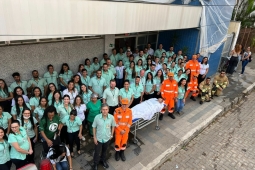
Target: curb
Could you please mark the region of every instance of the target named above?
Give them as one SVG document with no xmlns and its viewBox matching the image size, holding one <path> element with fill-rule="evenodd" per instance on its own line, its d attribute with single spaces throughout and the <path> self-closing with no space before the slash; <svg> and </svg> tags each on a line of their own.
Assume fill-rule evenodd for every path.
<svg viewBox="0 0 255 170">
<path fill-rule="evenodd" d="M 254 83 L 249 86 L 237 97 L 227 105 L 223 107 L 222 105 L 220 110 L 219 108 L 214 114 L 213 114 L 196 127 L 189 131 L 184 137 L 180 139 L 180 141 L 172 146 L 147 165 L 146 167 L 140 164 L 140 169 L 144 170 L 155 169 L 157 168 L 163 163 L 178 153 L 182 148 L 184 146 L 187 144 L 201 132 L 216 119 L 221 116 L 226 112 L 233 108 L 234 108 L 235 105 L 239 103 L 249 94 L 255 89 L 255 83 Z"/>
</svg>

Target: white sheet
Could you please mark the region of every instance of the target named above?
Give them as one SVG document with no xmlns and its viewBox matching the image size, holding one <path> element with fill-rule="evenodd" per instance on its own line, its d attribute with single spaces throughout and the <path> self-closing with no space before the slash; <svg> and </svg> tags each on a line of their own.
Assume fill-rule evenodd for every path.
<svg viewBox="0 0 255 170">
<path fill-rule="evenodd" d="M 132 111 L 132 118 L 133 120 L 139 118 L 143 118 L 145 120 L 150 120 L 156 112 L 160 112 L 163 108 L 164 106 L 164 102 L 160 103 L 158 102 L 156 98 L 152 98 L 152 99 L 147 100 L 135 106 L 131 109 Z"/>
</svg>

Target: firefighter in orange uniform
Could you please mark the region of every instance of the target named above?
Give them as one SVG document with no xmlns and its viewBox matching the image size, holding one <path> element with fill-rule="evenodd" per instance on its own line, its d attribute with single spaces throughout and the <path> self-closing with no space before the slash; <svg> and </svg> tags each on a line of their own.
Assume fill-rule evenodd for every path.
<svg viewBox="0 0 255 170">
<path fill-rule="evenodd" d="M 168 108 L 168 112 L 169 112 L 168 116 L 169 116 L 173 119 L 175 119 L 175 116 L 173 114 L 174 110 L 175 102 L 177 102 L 178 86 L 177 82 L 175 81 L 173 77 L 174 77 L 174 73 L 169 72 L 168 75 L 168 79 L 164 80 L 161 86 L 161 90 L 160 88 L 162 98 L 164 99 L 164 102 Z M 161 120 L 163 119 L 163 115 L 161 111 L 161 114 L 159 118 Z"/>
<path fill-rule="evenodd" d="M 132 111 L 126 106 L 129 104 L 129 100 L 125 98 L 121 100 L 121 102 L 122 106 L 116 109 L 115 108 L 114 116 L 116 124 L 115 131 L 115 151 L 116 149 L 115 157 L 116 161 L 119 161 L 120 157 L 122 161 L 125 161 L 126 159 L 124 153 L 124 151 L 126 148 L 128 138 L 128 134 L 130 130 L 130 128 L 132 124 Z"/>
<path fill-rule="evenodd" d="M 192 79 L 192 76 L 195 74 L 199 74 L 200 69 L 200 65 L 198 61 L 197 60 L 197 55 L 193 55 L 192 58 L 192 60 L 189 60 L 186 64 L 186 65 L 185 69 L 189 69 L 187 68 L 191 69 L 191 74 L 190 75 L 191 77 L 190 78 Z"/>
<path fill-rule="evenodd" d="M 188 87 L 185 95 L 185 99 L 187 98 L 190 92 L 192 92 L 192 94 L 190 98 L 191 99 L 194 101 L 196 101 L 195 97 L 199 94 L 198 83 L 198 79 L 197 81 L 198 74 L 193 74 L 192 78 L 191 76 L 191 80 L 188 84 Z"/>
</svg>

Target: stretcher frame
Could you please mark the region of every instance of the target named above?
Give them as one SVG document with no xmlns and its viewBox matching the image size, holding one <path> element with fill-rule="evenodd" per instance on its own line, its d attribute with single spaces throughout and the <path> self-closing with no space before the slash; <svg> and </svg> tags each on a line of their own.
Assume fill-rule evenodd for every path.
<svg viewBox="0 0 255 170">
<path fill-rule="evenodd" d="M 158 130 L 160 129 L 158 121 L 159 121 L 159 118 L 160 112 L 156 112 L 150 120 L 145 120 L 141 118 L 136 120 L 133 122 L 132 123 L 130 130 L 130 132 L 134 135 L 133 142 L 133 143 L 137 144 L 138 143 L 137 134 L 137 130 L 139 130 L 156 121 L 156 124 L 155 129 Z"/>
</svg>

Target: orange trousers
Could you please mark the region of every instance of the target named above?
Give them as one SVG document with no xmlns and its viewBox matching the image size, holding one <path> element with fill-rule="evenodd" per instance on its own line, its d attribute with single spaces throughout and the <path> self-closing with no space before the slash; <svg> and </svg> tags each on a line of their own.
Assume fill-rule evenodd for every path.
<svg viewBox="0 0 255 170">
<path fill-rule="evenodd" d="M 121 131 L 116 131 L 115 129 L 115 149 L 116 151 L 125 150 L 126 148 L 128 137 L 128 135 L 129 131 L 126 131 L 125 134 L 121 135 L 120 132 Z"/>
<path fill-rule="evenodd" d="M 186 91 L 186 96 L 188 96 L 190 92 L 192 92 L 192 96 L 195 97 L 199 94 L 199 90 L 197 89 L 190 89 Z M 197 90 L 196 91 L 194 94 L 193 90 Z"/>
<path fill-rule="evenodd" d="M 174 111 L 175 102 L 174 98 L 174 94 L 170 95 L 167 95 L 165 102 L 164 102 L 168 108 L 169 113 L 173 113 Z"/>
</svg>

